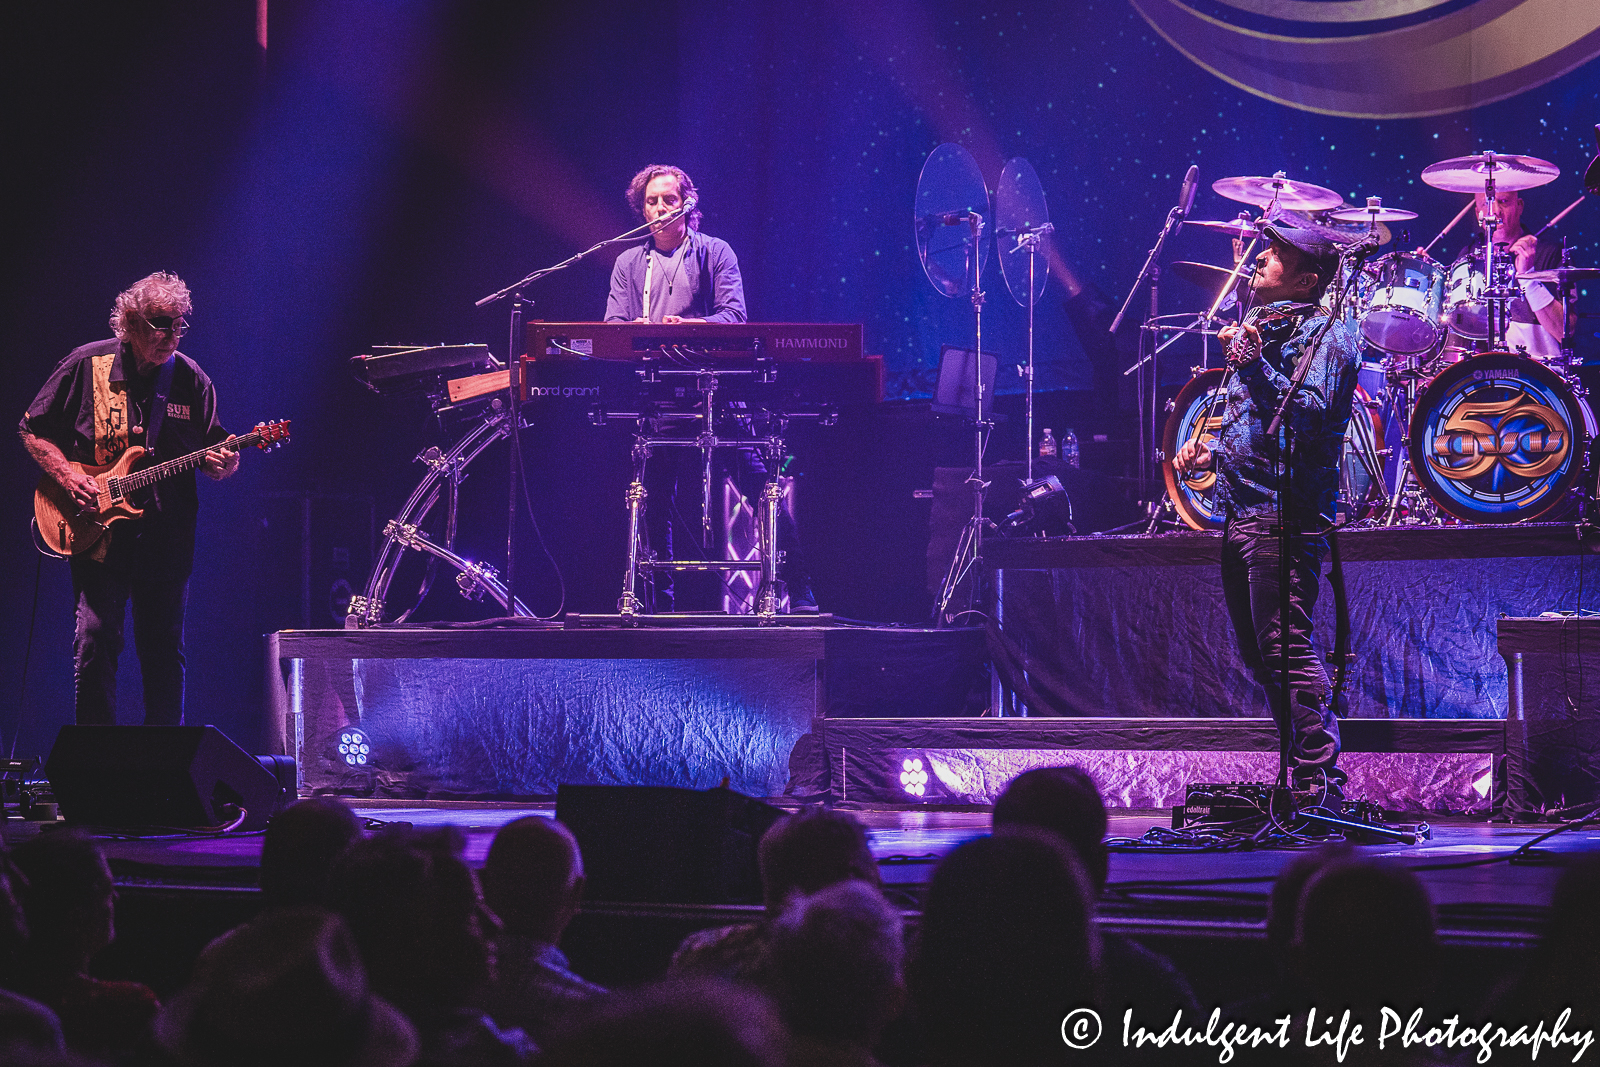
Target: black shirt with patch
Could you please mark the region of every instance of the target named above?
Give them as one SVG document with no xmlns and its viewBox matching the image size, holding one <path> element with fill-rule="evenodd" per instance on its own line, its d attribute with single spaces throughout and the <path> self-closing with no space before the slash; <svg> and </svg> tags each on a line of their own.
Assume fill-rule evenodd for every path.
<svg viewBox="0 0 1600 1067">
<path fill-rule="evenodd" d="M 127 393 L 130 445 L 147 445 L 143 432 L 151 417 L 156 375 L 140 376 L 130 347 L 112 338 L 75 349 L 60 363 L 25 412 L 18 429 L 52 442 L 73 462 L 95 465 L 95 411 L 92 361 L 96 356 L 121 351 L 109 375 L 112 389 Z M 198 501 L 194 470 L 178 473 L 132 495 L 132 504 L 145 509 L 143 517 L 113 522 L 106 564 L 132 579 L 165 580 L 186 577 L 192 569 Z M 226 440 L 228 434 L 217 419 L 215 388 L 206 373 L 190 358 L 177 352 L 166 412 L 161 424 L 154 457 L 140 459 L 139 466 L 177 458 Z"/>
</svg>

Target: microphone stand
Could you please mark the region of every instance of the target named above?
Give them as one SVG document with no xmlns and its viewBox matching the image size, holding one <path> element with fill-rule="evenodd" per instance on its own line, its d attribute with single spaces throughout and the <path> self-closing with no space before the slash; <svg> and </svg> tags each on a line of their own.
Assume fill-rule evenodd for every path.
<svg viewBox="0 0 1600 1067">
<path fill-rule="evenodd" d="M 1037 298 L 1036 264 L 1039 257 L 1039 240 L 1055 231 L 1053 225 L 1047 222 L 1036 227 L 1027 226 L 1018 231 L 997 231 L 997 237 L 1015 236 L 1017 241 L 1015 251 L 1026 249 L 1028 253 L 1028 352 L 1026 369 L 1024 375 L 1026 381 L 1025 404 L 1025 481 L 1030 484 L 1034 479 L 1034 443 L 1035 357 L 1034 350 L 1035 328 L 1035 310 Z"/>
<path fill-rule="evenodd" d="M 970 571 L 974 571 L 981 556 L 984 527 L 988 523 L 983 511 L 988 484 L 984 479 L 983 461 L 987 436 L 992 422 L 985 417 L 982 338 L 982 310 L 986 298 L 982 288 L 983 234 L 984 222 L 982 214 L 968 210 L 966 217 L 970 230 L 967 276 L 972 280 L 971 301 L 975 320 L 974 403 L 973 433 L 974 461 L 970 482 L 973 493 L 973 513 L 963 530 L 942 587 L 936 610 L 936 627 L 952 625 L 961 613 L 950 611 L 960 585 Z M 970 606 L 977 601 L 976 577 L 967 602 Z"/>
<path fill-rule="evenodd" d="M 1280 735 L 1280 760 L 1275 795 L 1283 798 L 1284 814 L 1294 816 L 1290 772 L 1294 711 L 1289 632 L 1292 602 L 1291 583 L 1293 575 L 1291 546 L 1302 531 L 1290 529 L 1294 516 L 1292 505 L 1293 447 L 1294 438 L 1291 424 L 1286 417 L 1290 404 L 1303 386 L 1320 346 L 1342 314 L 1348 288 L 1347 279 L 1375 249 L 1375 245 L 1356 254 L 1341 257 L 1335 281 L 1336 293 L 1322 326 L 1309 340 L 1265 433 L 1268 440 L 1279 436 L 1279 491 L 1278 498 L 1279 574 L 1280 706 L 1273 715 Z M 1280 804 L 1273 803 L 1274 813 L 1280 810 Z"/>
<path fill-rule="evenodd" d="M 1148 278 L 1150 284 L 1150 318 L 1155 319 L 1159 313 L 1159 283 L 1160 269 L 1158 263 L 1166 242 L 1177 233 L 1184 220 L 1185 204 L 1179 203 L 1170 210 L 1156 241 L 1149 251 L 1139 274 L 1109 328 L 1109 332 L 1115 334 L 1127 313 L 1134 298 Z M 1155 397 L 1157 382 L 1153 360 L 1149 375 L 1150 417 L 1147 426 L 1142 410 L 1144 403 L 1145 376 L 1142 358 L 1136 366 L 1142 368 L 1136 381 L 1140 410 L 1140 456 L 1139 479 L 1142 493 L 1147 491 L 1153 457 L 1155 409 Z"/>
<path fill-rule="evenodd" d="M 520 386 L 522 330 L 524 307 L 533 303 L 522 298 L 522 289 L 549 275 L 573 266 L 603 248 L 638 238 L 658 224 L 675 222 L 694 209 L 697 202 L 690 200 L 654 222 L 648 221 L 614 238 L 602 241 L 554 265 L 535 270 L 518 281 L 476 301 L 474 307 L 482 307 L 512 296 L 508 345 L 506 403 L 509 417 L 508 496 L 508 522 L 505 579 L 505 586 L 511 617 L 520 615 L 516 587 L 516 541 L 518 511 L 517 500 L 522 479 L 520 437 Z"/>
</svg>

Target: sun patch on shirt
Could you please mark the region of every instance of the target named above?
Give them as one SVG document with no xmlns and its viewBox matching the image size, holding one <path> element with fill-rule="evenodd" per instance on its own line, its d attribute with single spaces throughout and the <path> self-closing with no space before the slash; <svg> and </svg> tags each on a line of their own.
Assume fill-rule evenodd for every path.
<svg viewBox="0 0 1600 1067">
<path fill-rule="evenodd" d="M 191 420 L 190 405 L 173 402 L 169 401 L 167 407 L 167 417 L 176 418 L 187 421 Z"/>
</svg>

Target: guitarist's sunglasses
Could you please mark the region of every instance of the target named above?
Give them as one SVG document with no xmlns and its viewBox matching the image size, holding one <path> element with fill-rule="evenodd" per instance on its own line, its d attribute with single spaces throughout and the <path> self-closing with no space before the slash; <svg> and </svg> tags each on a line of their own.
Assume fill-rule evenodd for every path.
<svg viewBox="0 0 1600 1067">
<path fill-rule="evenodd" d="M 140 316 L 152 330 L 161 333 L 171 333 L 177 337 L 181 337 L 189 331 L 190 325 L 185 319 L 168 315 L 142 316 Z"/>
</svg>

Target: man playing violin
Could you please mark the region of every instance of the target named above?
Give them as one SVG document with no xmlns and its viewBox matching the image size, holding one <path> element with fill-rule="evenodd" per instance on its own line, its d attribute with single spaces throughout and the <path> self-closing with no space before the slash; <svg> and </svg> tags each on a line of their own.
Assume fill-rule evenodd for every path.
<svg viewBox="0 0 1600 1067">
<path fill-rule="evenodd" d="M 1356 382 L 1361 344 L 1349 320 L 1330 321 L 1319 301 L 1339 270 L 1338 247 L 1327 232 L 1281 219 L 1263 227 L 1269 245 L 1257 256 L 1250 284 L 1257 305 L 1242 327 L 1228 327 L 1220 333 L 1231 366 L 1216 438 L 1200 438 L 1184 444 L 1172 461 L 1179 474 L 1211 469 L 1217 472 L 1217 502 L 1226 517 L 1221 565 L 1225 600 L 1243 660 L 1265 691 L 1281 734 L 1286 736 L 1294 785 L 1325 791 L 1330 802 L 1341 798 L 1344 773 L 1335 766 L 1341 746 L 1329 679 L 1312 643 L 1312 620 L 1338 486 L 1338 470 Z M 1280 593 L 1279 526 L 1287 506 L 1291 581 L 1286 619 Z M 1303 356 L 1314 345 L 1304 382 L 1295 390 L 1279 434 L 1266 433 Z M 1291 700 L 1285 708 L 1282 670 L 1287 650 Z"/>
<path fill-rule="evenodd" d="M 25 412 L 18 428 L 23 444 L 47 476 L 59 483 L 83 512 L 96 510 L 100 487 L 94 478 L 71 465 L 106 466 L 132 445 L 143 445 L 160 461 L 208 448 L 201 469 L 218 481 L 235 473 L 241 459 L 236 451 L 212 447 L 232 439 L 217 419 L 215 390 L 203 369 L 176 349 L 193 308 L 188 287 L 174 274 L 158 272 L 138 281 L 116 298 L 110 321 L 116 337 L 77 348 L 60 363 Z M 143 686 L 146 724 L 177 725 L 182 723 L 185 664 L 183 630 L 188 577 L 192 569 L 198 497 L 192 470 L 151 485 L 136 502 L 145 510 L 140 517 L 111 524 L 90 549 L 70 558 L 76 613 L 74 650 L 76 722 L 106 725 L 115 721 L 116 673 L 130 601 Z"/>
</svg>

